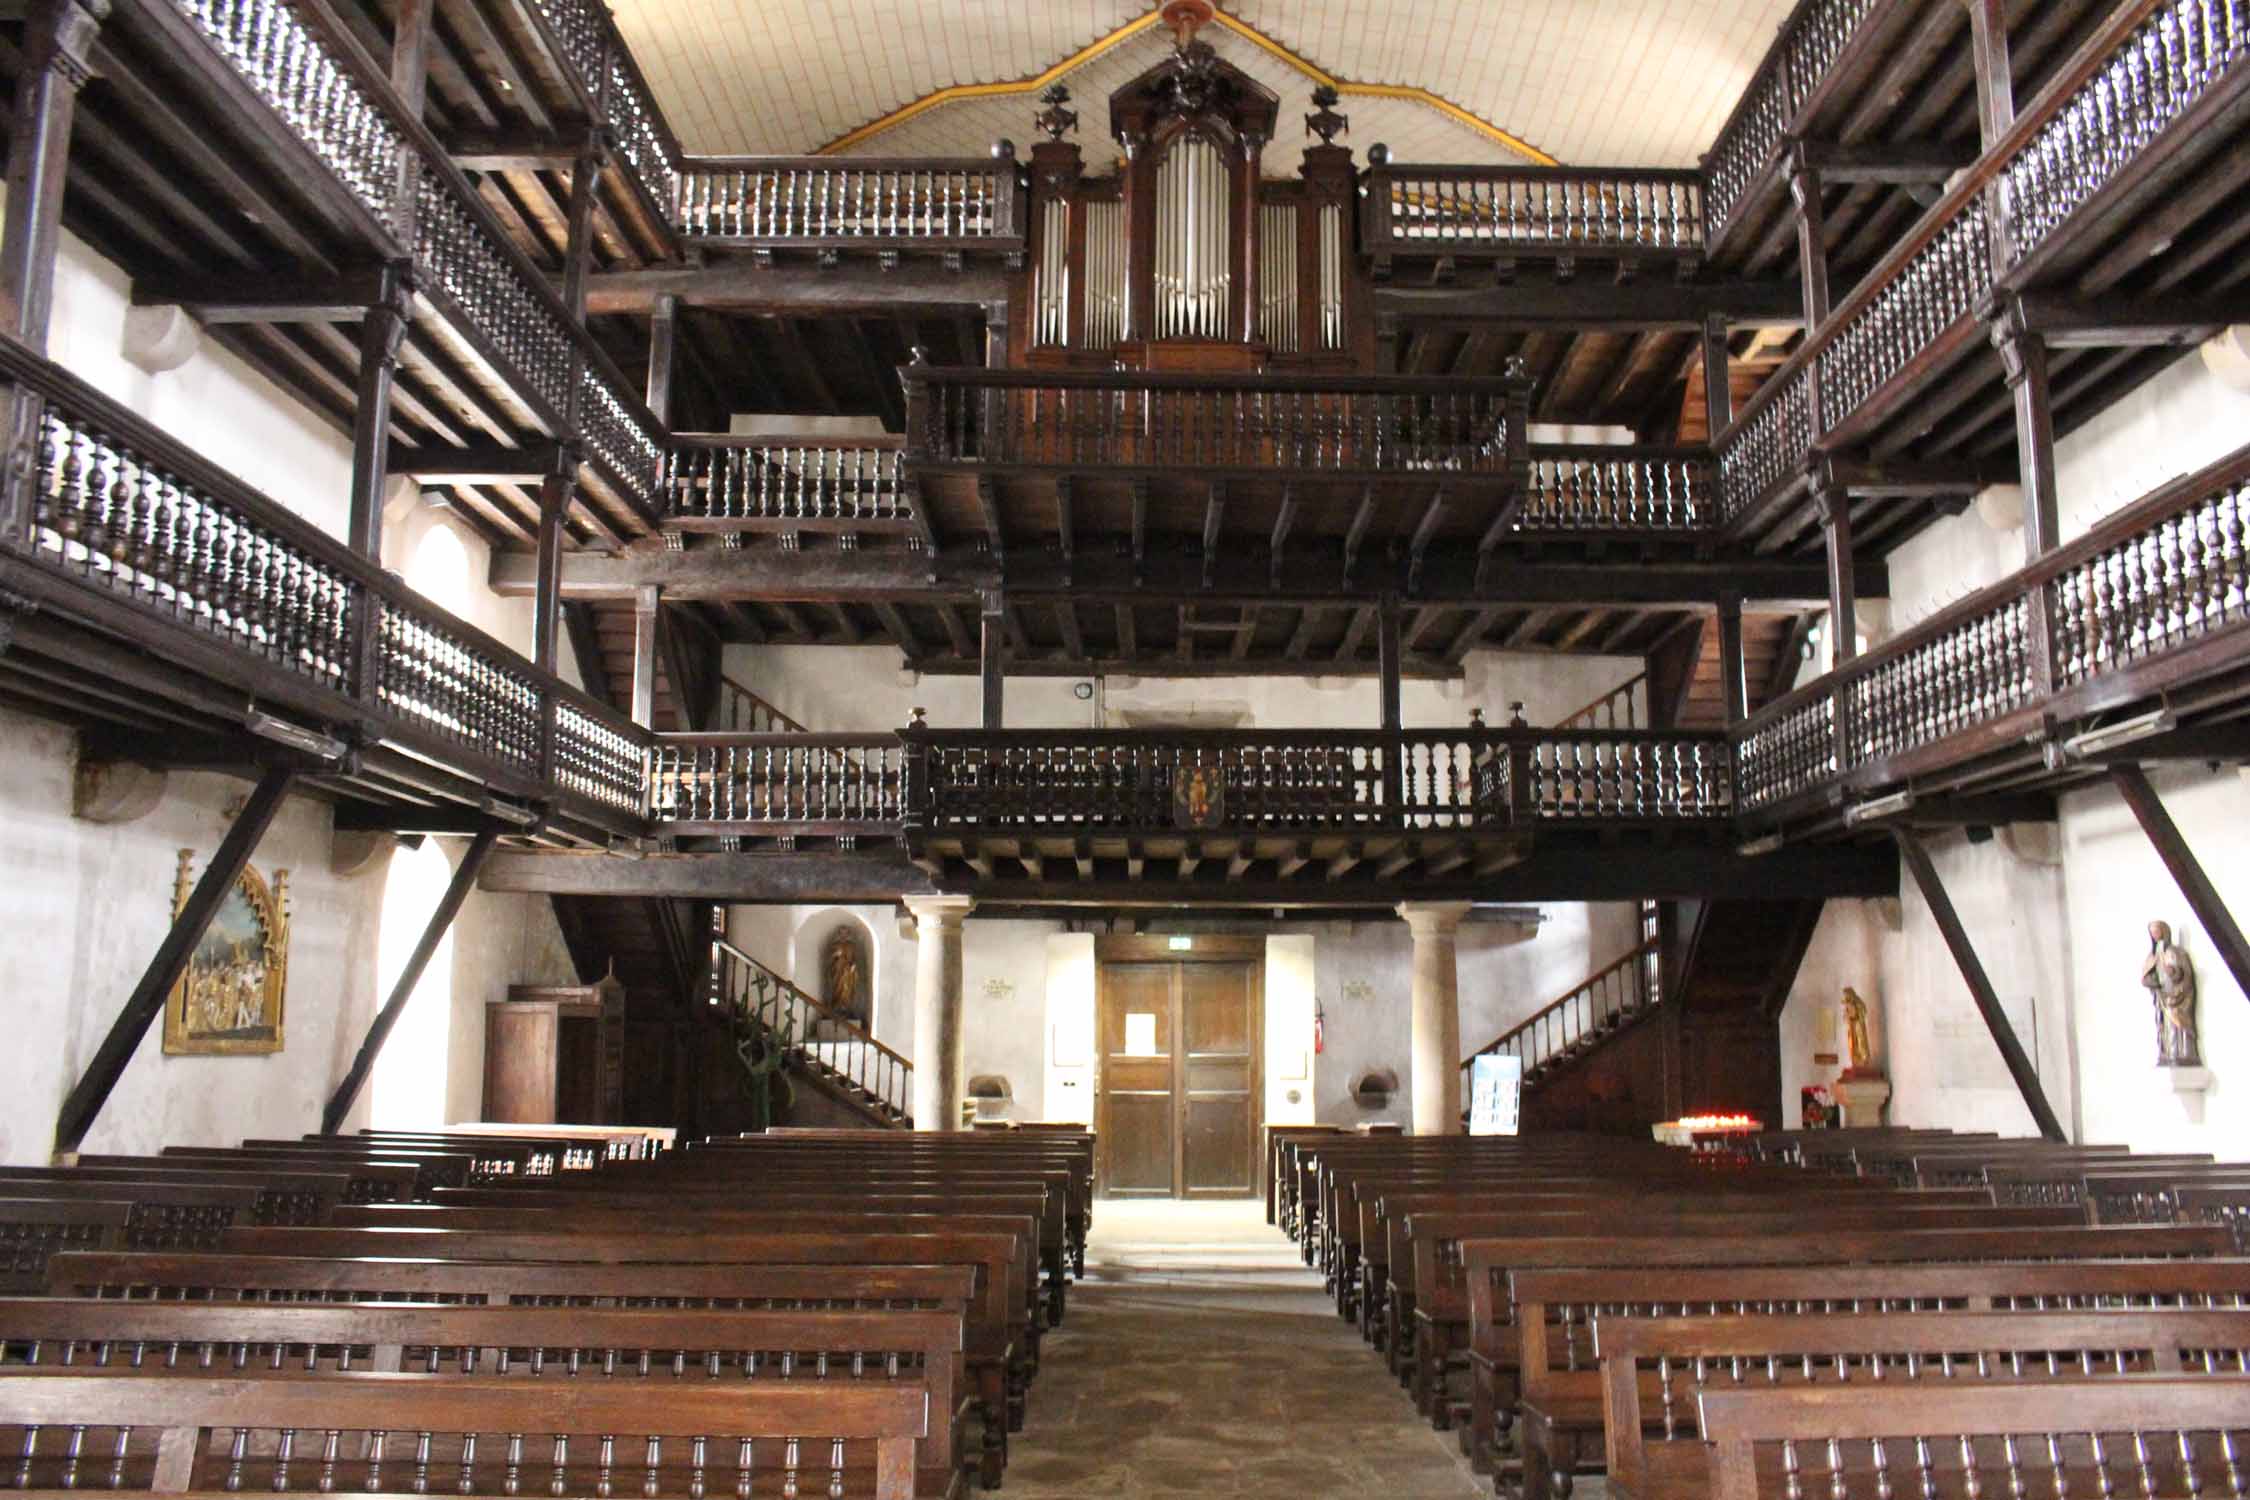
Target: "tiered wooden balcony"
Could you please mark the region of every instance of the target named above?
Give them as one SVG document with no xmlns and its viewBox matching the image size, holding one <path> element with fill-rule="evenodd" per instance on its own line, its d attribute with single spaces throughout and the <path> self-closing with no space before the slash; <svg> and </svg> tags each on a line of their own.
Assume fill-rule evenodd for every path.
<svg viewBox="0 0 2250 1500">
<path fill-rule="evenodd" d="M 22 445 L 8 455 L 6 492 L 0 494 L 1 700 L 82 728 L 88 757 L 233 770 L 296 756 L 316 791 L 387 827 L 462 828 L 489 821 L 533 840 L 592 847 L 645 829 L 647 734 L 600 702 L 533 666 L 513 650 L 423 599 L 390 574 L 63 371 L 0 339 L 0 370 Z"/>
<path fill-rule="evenodd" d="M 2225 0 L 2135 0 L 2113 12 L 1994 144 L 1870 270 L 1717 439 L 1724 534 L 1771 553 L 1818 551 L 1822 540 L 1806 492 L 1825 479 L 1855 494 L 1853 533 L 1862 548 L 1885 550 L 1929 520 L 1928 491 L 2013 459 L 2013 409 L 2001 362 L 1988 353 L 1994 323 L 2043 336 L 2056 350 L 2049 376 L 2055 430 L 2067 433 L 2174 357 L 2174 351 L 2250 314 L 2250 222 L 2238 210 L 2238 156 L 2250 121 L 2250 19 Z"/>
</svg>

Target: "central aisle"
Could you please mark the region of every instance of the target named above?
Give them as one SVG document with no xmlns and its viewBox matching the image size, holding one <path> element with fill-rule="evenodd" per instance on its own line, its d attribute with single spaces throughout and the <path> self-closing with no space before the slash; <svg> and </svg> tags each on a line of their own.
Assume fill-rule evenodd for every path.
<svg viewBox="0 0 2250 1500">
<path fill-rule="evenodd" d="M 1047 1338 L 1028 1431 L 1013 1438 L 1004 1494 L 1010 1500 L 1087 1500 L 1093 1496 L 1152 1497 L 1186 1493 L 1293 1500 L 1360 1494 L 1451 1500 L 1490 1495 L 1457 1452 L 1453 1434 L 1433 1432 L 1351 1325 L 1338 1318 L 1291 1242 L 1263 1220 L 1262 1204 L 1125 1201 L 1097 1204 L 1085 1281 L 1072 1286 L 1066 1323 Z"/>
</svg>

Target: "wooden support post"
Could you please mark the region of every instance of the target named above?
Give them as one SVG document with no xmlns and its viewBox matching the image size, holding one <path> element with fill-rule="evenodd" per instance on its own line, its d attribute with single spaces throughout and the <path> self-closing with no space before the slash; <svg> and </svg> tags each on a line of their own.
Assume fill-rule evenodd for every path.
<svg viewBox="0 0 2250 1500">
<path fill-rule="evenodd" d="M 564 536 L 564 520 L 573 499 L 577 461 L 569 445 L 557 445 L 553 469 L 541 483 L 539 528 L 537 536 L 533 647 L 535 664 L 551 673 L 559 673 L 559 641 L 562 607 L 561 584 L 561 559 Z M 580 674 L 584 681 L 585 663 L 580 662 Z"/>
<path fill-rule="evenodd" d="M 69 145 L 78 93 L 92 75 L 90 56 L 99 27 L 109 12 L 108 0 L 34 0 L 27 19 L 22 69 L 18 77 L 9 148 L 5 227 L 0 236 L 0 315 L 5 317 L 4 331 L 41 353 L 45 352 L 51 319 L 55 262 L 62 230 L 61 215 Z"/>
<path fill-rule="evenodd" d="M 451 925 L 500 833 L 496 827 L 488 826 L 476 833 L 384 1004 L 375 1017 L 349 1069 L 326 1103 L 320 1127 L 322 1135 L 336 1135 L 367 1079 L 384 1044 L 414 992 L 435 950 Z"/>
<path fill-rule="evenodd" d="M 1743 642 L 1742 601 L 1740 595 L 1729 593 L 1720 598 L 1718 606 L 1720 669 L 1725 721 L 1730 729 L 1748 717 L 1747 689 Z"/>
<path fill-rule="evenodd" d="M 2069 1138 L 2047 1100 L 2037 1074 L 2005 1014 L 1992 985 L 1918 835 L 1905 827 L 1890 829 L 1902 857 L 1927 904 L 2020 1093 L 2044 1138 L 2061 1143 Z"/>
<path fill-rule="evenodd" d="M 572 318 L 581 324 L 585 322 L 587 285 L 591 266 L 593 219 L 597 189 L 607 153 L 599 128 L 591 133 L 574 158 L 569 207 L 568 232 L 563 270 L 562 299 Z"/>
<path fill-rule="evenodd" d="M 1801 147 L 1792 152 L 1789 173 L 1789 187 L 1796 210 L 1800 264 L 1800 276 L 1808 333 L 1826 322 L 1831 308 L 1820 173 L 1806 162 Z"/>
<path fill-rule="evenodd" d="M 2013 125 L 2015 114 L 2012 73 L 2006 30 L 2006 0 L 1963 0 L 1971 24 L 1972 56 L 1980 131 L 1980 149 L 1988 149 Z"/>
<path fill-rule="evenodd" d="M 218 910 L 232 890 L 299 773 L 292 763 L 266 769 L 80 1079 L 65 1099 L 58 1116 L 54 1150 L 59 1161 L 74 1156 L 152 1024 L 156 1020 Z"/>
<path fill-rule="evenodd" d="M 1001 730 L 1004 720 L 1004 678 L 1007 649 L 1005 598 L 999 590 L 980 591 L 981 621 L 980 655 L 981 727 L 987 730 Z"/>
<path fill-rule="evenodd" d="M 983 303 L 983 319 L 985 336 L 984 361 L 986 367 L 992 369 L 1006 368 L 1010 365 L 1009 348 L 1010 329 L 1009 306 L 1007 299 L 997 299 Z M 893 377 L 887 368 L 883 373 L 886 379 Z"/>
<path fill-rule="evenodd" d="M 1814 498 L 1824 530 L 1829 584 L 1830 629 L 1833 635 L 1832 668 L 1840 668 L 1857 655 L 1856 592 L 1850 493 L 1839 484 L 1816 481 Z"/>
<path fill-rule="evenodd" d="M 1720 435 L 1731 422 L 1732 414 L 1729 362 L 1728 327 L 1723 314 L 1711 314 L 1705 318 L 1702 334 L 1702 366 L 1706 387 L 1707 443 L 1715 445 Z"/>
<path fill-rule="evenodd" d="M 2243 993 L 2250 997 L 2250 943 L 2158 797 L 2142 768 L 2134 764 L 2111 767 L 2111 778 L 2181 892 Z"/>
<path fill-rule="evenodd" d="M 424 116 L 427 91 L 428 59 L 435 5 L 434 0 L 398 0 L 390 60 L 390 74 L 393 87 L 409 114 L 418 120 Z"/>
<path fill-rule="evenodd" d="M 667 294 L 655 298 L 651 322 L 649 368 L 646 389 L 646 404 L 659 422 L 670 426 L 674 419 L 672 407 L 677 350 L 678 296 Z"/>
<path fill-rule="evenodd" d="M 1402 744 L 1399 737 L 1402 730 L 1401 680 L 1402 672 L 1399 602 L 1397 594 L 1386 591 L 1379 598 L 1376 613 L 1381 727 L 1387 737 L 1382 752 L 1383 797 L 1393 819 L 1402 818 L 1405 787 Z"/>
<path fill-rule="evenodd" d="M 411 267 L 403 261 L 384 266 L 375 302 L 367 310 L 362 323 L 354 424 L 352 481 L 347 542 L 356 551 L 380 564 L 381 557 L 384 494 L 387 478 L 392 393 L 399 353 L 411 318 Z"/>
<path fill-rule="evenodd" d="M 655 585 L 641 585 L 636 593 L 633 667 L 631 689 L 631 719 L 645 730 L 653 727 L 655 680 L 657 661 L 657 623 L 661 592 Z"/>
<path fill-rule="evenodd" d="M 2021 301 L 2008 297 L 1989 329 L 2012 396 L 2024 514 L 2025 561 L 2032 564 L 2060 544 L 2059 501 L 2047 340 L 2026 327 Z M 2025 646 L 2036 694 L 2044 698 L 2053 691 L 2055 626 L 2051 591 L 2035 588 L 2027 601 Z"/>
</svg>

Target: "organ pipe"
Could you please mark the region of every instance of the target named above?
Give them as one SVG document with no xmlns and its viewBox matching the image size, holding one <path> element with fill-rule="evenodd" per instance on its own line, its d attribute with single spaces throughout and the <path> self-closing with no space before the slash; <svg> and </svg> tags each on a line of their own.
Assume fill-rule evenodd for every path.
<svg viewBox="0 0 2250 1500">
<path fill-rule="evenodd" d="M 1321 206 L 1319 222 L 1319 322 L 1321 347 L 1327 351 L 1345 348 L 1344 305 L 1344 226 L 1342 204 L 1328 203 Z"/>
<path fill-rule="evenodd" d="M 1051 199 L 1044 204 L 1041 227 L 1041 247 L 1036 286 L 1035 342 L 1042 345 L 1063 345 L 1068 342 L 1069 276 L 1069 204 L 1062 199 Z"/>
<path fill-rule="evenodd" d="M 1259 258 L 1260 314 L 1257 336 L 1275 353 L 1296 353 L 1299 345 L 1297 266 L 1298 248 L 1298 209 L 1294 203 L 1267 203 L 1261 207 Z"/>
<path fill-rule="evenodd" d="M 1096 350 L 1115 347 L 1122 335 L 1125 293 L 1125 214 L 1122 202 L 1100 201 L 1086 203 L 1087 227 L 1085 259 L 1085 346 Z"/>
<path fill-rule="evenodd" d="M 1191 135 L 1179 140 L 1157 170 L 1154 336 L 1224 339 L 1231 291 L 1230 174 L 1223 151 L 1212 142 Z"/>
</svg>

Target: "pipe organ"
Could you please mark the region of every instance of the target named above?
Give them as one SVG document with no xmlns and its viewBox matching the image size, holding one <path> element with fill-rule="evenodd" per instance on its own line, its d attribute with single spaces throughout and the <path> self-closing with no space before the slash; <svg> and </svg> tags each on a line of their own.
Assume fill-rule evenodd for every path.
<svg viewBox="0 0 2250 1500">
<path fill-rule="evenodd" d="M 1188 24 L 1172 55 L 1118 89 L 1109 99 L 1111 135 L 1121 153 L 1110 173 L 1091 172 L 1077 144 L 1061 138 L 1078 124 L 1064 89 L 1050 90 L 1037 122 L 1048 137 L 1031 152 L 1032 237 L 1028 302 L 1010 353 L 1016 363 L 1033 367 L 1341 371 L 1373 368 L 1372 337 L 1355 330 L 1359 270 L 1350 250 L 1356 202 L 1351 152 L 1333 139 L 1349 123 L 1326 106 L 1306 120 L 1314 135 L 1295 178 L 1266 178 L 1262 157 L 1279 117 L 1279 98 L 1198 41 Z"/>
</svg>

